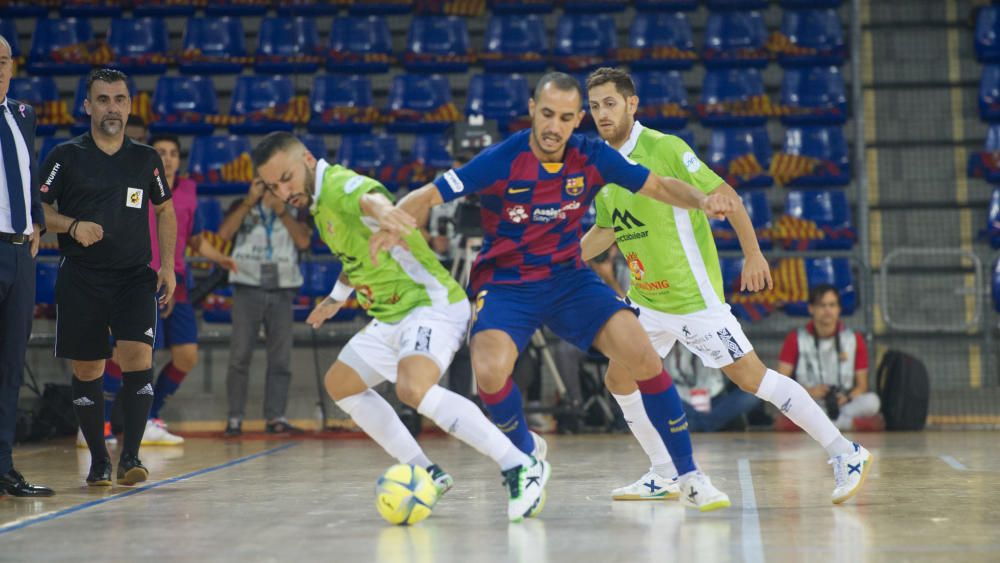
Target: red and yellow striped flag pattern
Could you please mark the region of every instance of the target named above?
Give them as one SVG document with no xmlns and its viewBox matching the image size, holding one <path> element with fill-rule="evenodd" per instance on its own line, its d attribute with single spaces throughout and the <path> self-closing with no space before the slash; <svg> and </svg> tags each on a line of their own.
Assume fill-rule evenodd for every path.
<svg viewBox="0 0 1000 563">
<path fill-rule="evenodd" d="M 224 239 L 214 232 L 205 230 L 201 232 L 200 236 L 224 255 L 230 255 L 233 245 L 231 240 Z M 210 262 L 202 261 L 197 261 L 190 264 L 195 268 L 203 270 L 211 269 L 213 266 Z M 185 248 L 185 257 L 201 257 L 201 255 L 190 247 Z"/>
<path fill-rule="evenodd" d="M 420 112 L 408 109 L 401 109 L 393 110 L 387 118 L 387 122 L 429 122 L 433 123 L 454 122 L 460 119 L 461 115 L 454 103 L 449 102 L 427 113 Z"/>
<path fill-rule="evenodd" d="M 774 31 L 769 37 L 766 43 L 766 48 L 776 55 L 783 54 L 783 55 L 804 56 L 813 55 L 817 54 L 817 49 L 809 47 L 802 47 L 794 44 L 788 36 L 778 31 Z"/>
<path fill-rule="evenodd" d="M 485 0 L 417 0 L 415 8 L 418 13 L 425 14 L 462 16 L 479 16 L 483 14 L 485 10 L 486 4 Z"/>
<path fill-rule="evenodd" d="M 759 320 L 775 309 L 789 303 L 806 301 L 808 297 L 808 281 L 805 269 L 805 261 L 801 258 L 787 258 L 779 261 L 771 270 L 774 285 L 774 289 L 753 293 L 743 293 L 739 292 L 740 281 L 738 277 L 734 286 L 728 289 L 731 293 L 728 298 L 733 308 L 752 320 Z"/>
<path fill-rule="evenodd" d="M 816 158 L 779 152 L 772 159 L 769 172 L 779 184 L 787 184 L 796 179 L 804 176 L 813 175 L 823 162 Z"/>
<path fill-rule="evenodd" d="M 60 126 L 73 124 L 75 121 L 69 111 L 65 100 L 50 100 L 34 104 L 38 125 L 53 125 Z"/>
</svg>

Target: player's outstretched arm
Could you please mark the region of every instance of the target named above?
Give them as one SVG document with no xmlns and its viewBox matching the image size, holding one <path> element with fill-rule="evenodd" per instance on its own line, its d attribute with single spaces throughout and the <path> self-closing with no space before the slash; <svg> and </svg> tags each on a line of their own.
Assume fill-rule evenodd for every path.
<svg viewBox="0 0 1000 563">
<path fill-rule="evenodd" d="M 410 216 L 414 218 L 417 224 L 424 225 L 428 222 L 430 209 L 443 203 L 444 201 L 437 187 L 433 184 L 426 184 L 418 189 L 410 192 L 397 203 L 396 207 L 406 211 Z"/>
<path fill-rule="evenodd" d="M 735 209 L 735 203 L 730 198 L 720 194 L 707 195 L 688 183 L 676 178 L 662 177 L 651 173 L 638 193 L 670 205 L 687 209 L 700 209 L 710 216 L 719 218 L 723 218 Z"/>
<path fill-rule="evenodd" d="M 349 283 L 348 279 L 342 272 L 329 296 L 319 303 L 310 313 L 305 322 L 313 328 L 317 329 L 327 320 L 335 316 L 353 292 L 353 288 Z"/>
<path fill-rule="evenodd" d="M 709 194 L 711 195 L 718 194 L 726 197 L 735 203 L 734 210 L 726 215 L 736 233 L 744 256 L 744 263 L 741 276 L 741 291 L 750 291 L 754 292 L 773 288 L 773 283 L 768 263 L 761 251 L 752 222 L 741 200 L 734 189 L 728 183 L 724 182 Z"/>
<path fill-rule="evenodd" d="M 582 259 L 587 262 L 592 260 L 605 251 L 615 242 L 614 229 L 599 227 L 595 225 L 585 234 L 581 240 L 581 249 Z"/>
<path fill-rule="evenodd" d="M 360 205 L 362 213 L 377 220 L 379 224 L 380 229 L 391 232 L 399 236 L 404 236 L 417 226 L 417 222 L 409 213 L 392 203 L 385 195 L 377 192 L 368 192 L 360 198 Z"/>
</svg>

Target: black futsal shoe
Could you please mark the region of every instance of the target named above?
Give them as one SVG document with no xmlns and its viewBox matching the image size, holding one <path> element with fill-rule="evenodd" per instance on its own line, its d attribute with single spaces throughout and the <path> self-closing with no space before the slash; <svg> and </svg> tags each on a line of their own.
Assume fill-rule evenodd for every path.
<svg viewBox="0 0 1000 563">
<path fill-rule="evenodd" d="M 54 491 L 47 487 L 29 484 L 17 470 L 11 468 L 6 474 L 0 475 L 0 494 L 5 493 L 12 496 L 19 497 L 48 497 L 54 495 Z"/>
<path fill-rule="evenodd" d="M 117 472 L 117 480 L 119 485 L 131 486 L 147 480 L 149 472 L 142 464 L 138 457 L 133 454 L 123 453 L 120 459 Z"/>
<path fill-rule="evenodd" d="M 108 487 L 112 486 L 112 464 L 110 458 L 98 459 L 92 462 L 86 481 L 89 486 L 104 486 Z"/>
</svg>

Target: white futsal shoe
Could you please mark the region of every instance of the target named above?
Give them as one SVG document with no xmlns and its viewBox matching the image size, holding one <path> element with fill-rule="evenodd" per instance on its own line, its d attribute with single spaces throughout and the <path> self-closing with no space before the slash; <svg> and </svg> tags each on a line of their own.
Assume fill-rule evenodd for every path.
<svg viewBox="0 0 1000 563">
<path fill-rule="evenodd" d="M 184 438 L 170 433 L 167 429 L 166 425 L 161 419 L 148 419 L 146 425 L 142 440 L 140 445 L 147 446 L 174 446 L 184 444 Z"/>
<path fill-rule="evenodd" d="M 680 477 L 680 501 L 685 507 L 696 508 L 702 512 L 706 512 L 731 506 L 730 497 L 713 486 L 708 476 L 700 472 L 696 471 Z"/>
<path fill-rule="evenodd" d="M 534 441 L 535 446 L 531 455 L 540 460 L 545 460 L 547 456 L 547 443 L 540 435 L 533 431 L 529 431 Z"/>
<path fill-rule="evenodd" d="M 842 454 L 832 458 L 827 462 L 834 467 L 835 488 L 832 494 L 832 503 L 837 504 L 845 502 L 857 493 L 863 484 L 874 461 L 872 454 L 858 443 L 852 443 L 853 452 L 849 454 Z"/>
<path fill-rule="evenodd" d="M 551 468 L 548 462 L 543 460 L 531 457 L 531 466 L 517 466 L 502 472 L 504 483 L 509 495 L 508 514 L 510 522 L 519 522 L 528 517 L 533 517 L 540 513 L 544 506 L 545 500 L 544 488 L 551 474 Z"/>
<path fill-rule="evenodd" d="M 680 494 L 680 487 L 677 477 L 667 478 L 662 476 L 651 469 L 638 480 L 630 485 L 614 489 L 612 493 L 613 500 L 669 500 L 678 498 Z"/>
</svg>

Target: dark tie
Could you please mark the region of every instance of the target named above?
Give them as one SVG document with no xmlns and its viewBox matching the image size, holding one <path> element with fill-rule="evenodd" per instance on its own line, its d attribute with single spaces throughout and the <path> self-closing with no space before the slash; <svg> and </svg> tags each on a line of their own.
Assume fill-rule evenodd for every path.
<svg viewBox="0 0 1000 563">
<path fill-rule="evenodd" d="M 22 179 L 14 136 L 5 114 L 9 109 L 5 103 L 0 108 L 0 151 L 2 149 L 4 170 L 6 174 L 7 188 L 10 207 L 12 228 L 15 234 L 23 234 L 26 228 L 25 204 Z"/>
</svg>

